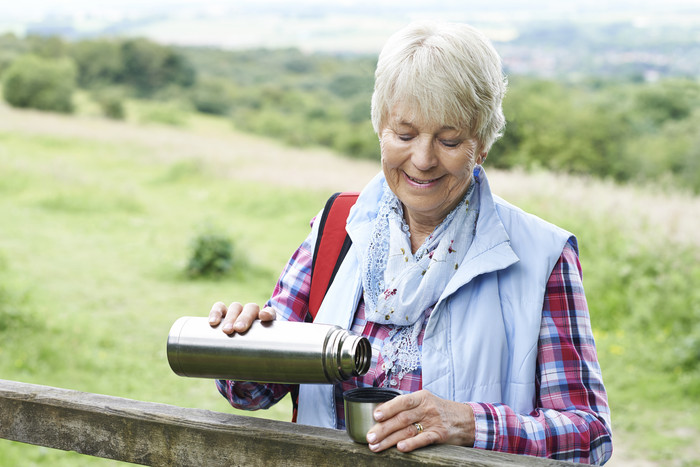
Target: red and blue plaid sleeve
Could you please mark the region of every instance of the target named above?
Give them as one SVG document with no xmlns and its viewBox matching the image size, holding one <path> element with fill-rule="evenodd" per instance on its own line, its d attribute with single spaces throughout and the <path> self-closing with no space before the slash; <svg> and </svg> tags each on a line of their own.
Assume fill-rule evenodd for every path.
<svg viewBox="0 0 700 467">
<path fill-rule="evenodd" d="M 219 391 L 229 402 L 235 408 L 250 411 L 269 408 L 280 400 L 289 392 L 290 386 L 281 384 L 265 383 L 245 382 L 225 380 L 216 380 L 216 386 Z"/>
<path fill-rule="evenodd" d="M 313 255 L 312 236 L 310 235 L 294 253 L 280 276 L 270 299 L 267 304 L 277 311 L 277 319 L 292 321 L 303 321 L 308 313 L 308 304 L 310 289 L 310 275 Z M 246 410 L 256 410 L 269 408 L 285 396 L 290 390 L 293 385 L 218 380 L 216 384 L 219 391 L 229 402 L 235 408 Z"/>
<path fill-rule="evenodd" d="M 291 257 L 280 276 L 270 299 L 267 304 L 275 309 L 278 314 L 278 319 L 289 321 L 304 321 L 308 313 L 311 277 L 311 272 L 313 256 L 312 233 L 307 238 Z"/>
<path fill-rule="evenodd" d="M 601 464 L 608 460 L 612 453 L 610 413 L 596 352 L 581 276 L 581 269 L 577 254 L 571 245 L 567 244 L 548 281 L 543 308 L 537 364 L 535 410 L 529 414 L 518 414 L 505 404 L 470 403 L 475 415 L 476 425 L 475 447 L 485 449 L 586 463 Z"/>
</svg>

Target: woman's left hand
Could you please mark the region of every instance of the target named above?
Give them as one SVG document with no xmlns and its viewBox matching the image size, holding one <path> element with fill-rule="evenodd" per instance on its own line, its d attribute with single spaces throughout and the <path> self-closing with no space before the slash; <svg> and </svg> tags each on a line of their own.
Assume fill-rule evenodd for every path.
<svg viewBox="0 0 700 467">
<path fill-rule="evenodd" d="M 408 452 L 432 444 L 449 444 L 467 446 L 473 446 L 475 427 L 474 415 L 470 405 L 442 399 L 425 390 L 397 397 L 380 405 L 374 412 L 376 423 L 366 435 L 371 451 L 380 452 L 395 445 L 399 451 Z"/>
</svg>

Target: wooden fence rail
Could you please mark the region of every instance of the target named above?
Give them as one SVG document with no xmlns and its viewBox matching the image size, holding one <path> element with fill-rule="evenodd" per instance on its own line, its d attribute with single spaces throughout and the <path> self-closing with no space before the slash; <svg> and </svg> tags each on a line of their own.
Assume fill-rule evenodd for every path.
<svg viewBox="0 0 700 467">
<path fill-rule="evenodd" d="M 292 466 L 335 466 L 385 465 L 408 466 L 416 465 L 505 466 L 528 466 L 571 465 L 559 462 L 452 446 L 431 446 L 406 455 L 393 449 L 380 454 L 372 453 L 366 446 L 352 442 L 344 432 L 283 422 L 166 405 L 4 380 L 0 380 L 0 438 L 138 464 L 161 466 L 208 466 L 212 465 L 261 466 L 279 465 Z"/>
</svg>

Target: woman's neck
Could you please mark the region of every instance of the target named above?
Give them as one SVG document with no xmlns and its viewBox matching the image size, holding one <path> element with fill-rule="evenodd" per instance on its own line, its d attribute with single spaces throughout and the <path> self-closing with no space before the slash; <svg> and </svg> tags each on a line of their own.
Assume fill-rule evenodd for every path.
<svg viewBox="0 0 700 467">
<path fill-rule="evenodd" d="M 431 235 L 439 223 L 429 222 L 421 222 L 418 220 L 406 214 L 406 221 L 409 228 L 412 253 L 415 254 L 418 249 L 422 246 L 426 238 Z"/>
<path fill-rule="evenodd" d="M 419 211 L 411 209 L 402 203 L 404 219 L 409 228 L 412 253 L 415 253 L 423 244 L 426 238 L 430 236 L 434 231 L 443 221 L 456 207 L 463 199 L 466 193 L 471 185 L 470 181 L 460 196 L 455 198 L 451 204 L 442 206 L 440 208 L 434 209 L 428 212 Z"/>
</svg>

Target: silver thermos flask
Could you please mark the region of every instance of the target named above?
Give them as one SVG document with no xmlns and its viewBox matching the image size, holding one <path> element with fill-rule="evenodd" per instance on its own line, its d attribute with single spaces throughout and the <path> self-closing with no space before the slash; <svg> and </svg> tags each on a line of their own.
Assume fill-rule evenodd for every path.
<svg viewBox="0 0 700 467">
<path fill-rule="evenodd" d="M 180 376 L 245 381 L 281 383 L 332 383 L 363 375 L 368 371 L 371 363 L 371 346 L 367 338 L 356 335 L 337 326 L 318 324 L 281 321 L 262 322 L 257 319 L 246 333 L 226 335 L 219 326 L 213 328 L 205 317 L 181 317 L 172 325 L 167 342 L 167 356 L 171 369 Z"/>
</svg>

